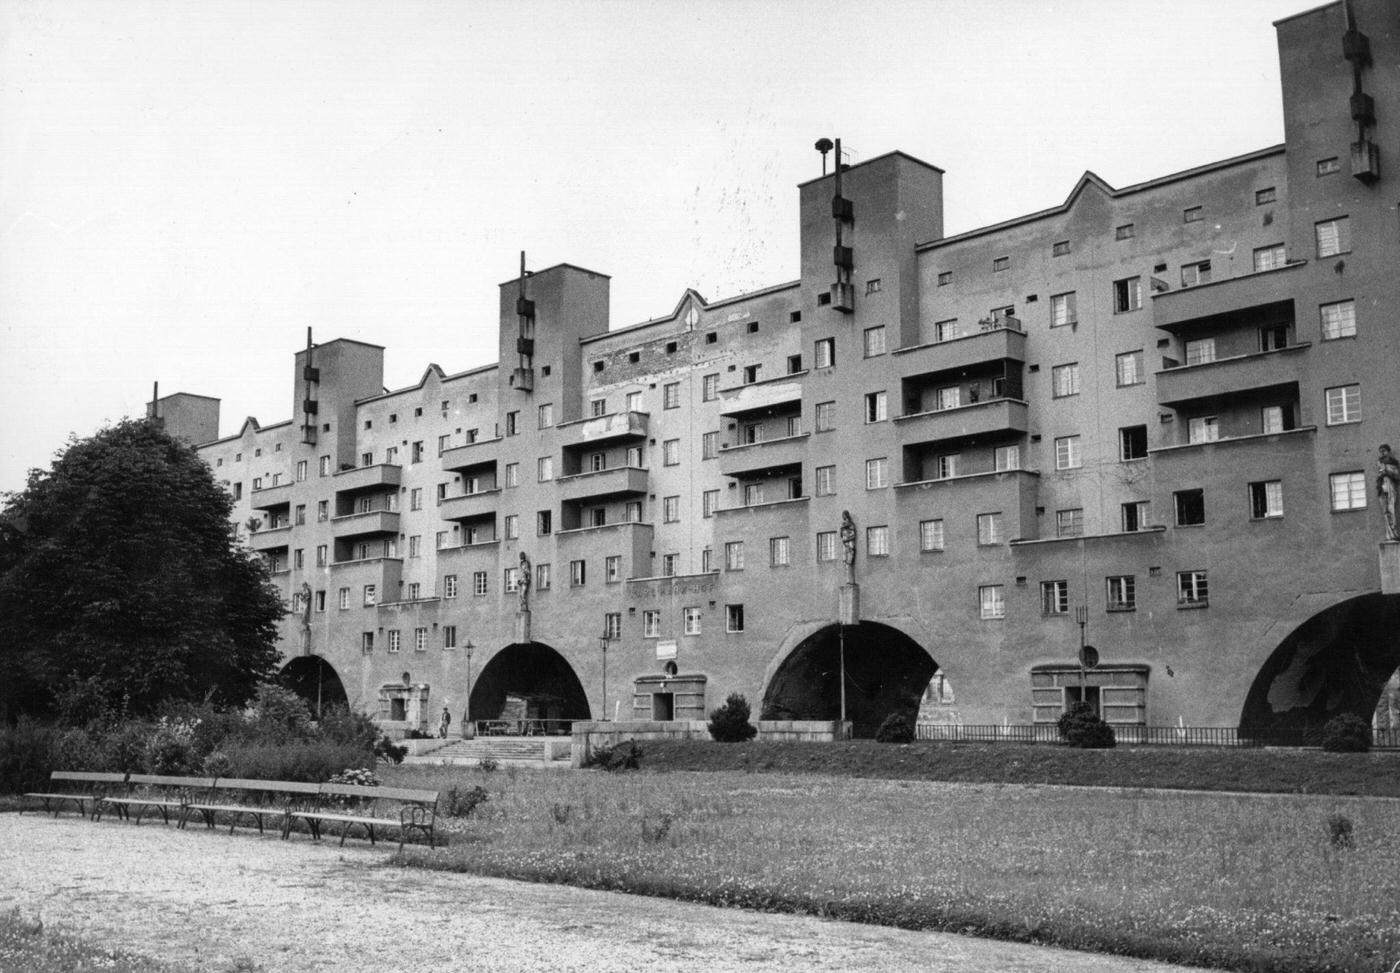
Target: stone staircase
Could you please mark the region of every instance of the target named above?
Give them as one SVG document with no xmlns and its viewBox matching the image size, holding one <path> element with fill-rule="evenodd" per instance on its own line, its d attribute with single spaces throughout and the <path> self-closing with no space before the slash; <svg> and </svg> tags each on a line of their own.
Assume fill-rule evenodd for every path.
<svg viewBox="0 0 1400 973">
<path fill-rule="evenodd" d="M 558 767 L 569 767 L 571 756 L 571 738 L 563 736 L 556 737 L 534 736 L 483 736 L 469 740 L 459 739 L 447 741 L 441 746 L 419 755 L 405 758 L 405 763 L 424 763 L 431 764 L 448 763 L 474 766 L 484 759 L 492 759 L 503 765 Z"/>
</svg>

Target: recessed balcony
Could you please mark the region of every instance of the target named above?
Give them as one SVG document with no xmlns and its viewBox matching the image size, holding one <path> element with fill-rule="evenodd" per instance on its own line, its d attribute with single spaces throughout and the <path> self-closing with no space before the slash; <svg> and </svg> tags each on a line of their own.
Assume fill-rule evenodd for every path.
<svg viewBox="0 0 1400 973">
<path fill-rule="evenodd" d="M 1311 343 L 1305 343 L 1274 350 L 1167 369 L 1155 374 L 1158 403 L 1169 406 L 1187 402 L 1297 385 L 1302 364 Z"/>
<path fill-rule="evenodd" d="M 599 500 L 610 497 L 647 493 L 649 477 L 648 470 L 635 467 L 618 467 L 557 478 L 560 500 L 567 501 Z"/>
<path fill-rule="evenodd" d="M 1291 305 L 1295 289 L 1299 286 L 1299 278 L 1295 271 L 1307 264 L 1300 261 L 1274 269 L 1154 294 L 1152 299 L 1153 323 L 1156 327 L 1171 331 L 1186 324 L 1194 328 L 1209 319 L 1227 316 L 1270 305 Z"/>
<path fill-rule="evenodd" d="M 1038 520 L 1036 514 L 1039 492 L 1040 472 L 1025 470 L 1004 470 L 930 480 L 897 483 L 895 493 L 897 514 L 908 522 L 914 523 L 927 518 L 946 518 L 949 511 L 988 512 L 996 511 L 1002 513 L 1002 542 L 1013 540 L 1030 540 L 1038 537 Z M 957 533 L 958 542 L 975 547 L 978 538 L 968 533 Z M 955 545 L 954 536 L 949 534 L 949 545 Z"/>
<path fill-rule="evenodd" d="M 462 520 L 478 518 L 494 514 L 498 506 L 501 489 L 490 489 L 467 494 L 444 498 L 439 507 L 441 517 L 445 520 Z"/>
<path fill-rule="evenodd" d="M 332 478 L 333 488 L 337 494 L 353 493 L 390 487 L 400 487 L 402 476 L 402 467 L 395 464 L 378 464 L 345 470 L 335 473 Z"/>
<path fill-rule="evenodd" d="M 273 486 L 253 490 L 250 499 L 252 509 L 259 510 L 266 510 L 289 506 L 293 485 L 292 481 Z"/>
<path fill-rule="evenodd" d="M 719 469 L 722 475 L 733 477 L 755 475 L 787 468 L 800 467 L 806 454 L 806 442 L 809 436 L 804 433 L 799 435 L 732 446 L 725 446 L 718 451 Z"/>
<path fill-rule="evenodd" d="M 1001 398 L 940 410 L 917 413 L 896 417 L 895 426 L 900 444 L 905 447 L 942 441 L 1012 435 L 1024 435 L 1028 429 L 1028 408 L 1025 402 L 1017 399 Z"/>
<path fill-rule="evenodd" d="M 781 410 L 791 407 L 800 407 L 802 396 L 802 383 L 796 378 L 806 372 L 787 375 L 720 391 L 720 415 L 738 417 Z"/>
<path fill-rule="evenodd" d="M 440 455 L 441 466 L 444 472 L 455 472 L 496 463 L 499 453 L 501 437 L 478 441 L 446 449 Z"/>
<path fill-rule="evenodd" d="M 250 535 L 250 545 L 253 550 L 259 552 L 267 552 L 288 547 L 291 533 L 291 525 L 259 530 Z"/>
<path fill-rule="evenodd" d="M 1015 325 L 1002 325 L 995 323 L 986 329 L 943 341 L 898 349 L 894 353 L 893 361 L 901 376 L 907 378 L 919 375 L 961 370 L 1005 359 L 1024 362 L 1026 335 Z"/>
<path fill-rule="evenodd" d="M 372 604 L 398 600 L 400 595 L 403 560 L 397 557 L 374 557 L 365 559 L 338 561 L 331 564 L 335 585 L 351 588 L 351 607 L 369 607 L 364 588 L 373 585 Z"/>
<path fill-rule="evenodd" d="M 399 530 L 400 515 L 397 511 L 375 510 L 332 518 L 331 523 L 333 536 L 337 539 L 347 539 L 362 536 L 389 534 L 397 534 Z"/>
<path fill-rule="evenodd" d="M 650 414 L 643 412 L 625 411 L 558 424 L 564 447 L 581 448 L 593 448 L 621 441 L 644 439 L 648 436 Z"/>
</svg>

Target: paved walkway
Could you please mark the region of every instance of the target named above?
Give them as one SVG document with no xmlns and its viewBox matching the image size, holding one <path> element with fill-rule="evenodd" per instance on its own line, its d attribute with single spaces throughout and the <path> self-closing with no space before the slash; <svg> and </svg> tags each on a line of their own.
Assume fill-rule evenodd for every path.
<svg viewBox="0 0 1400 973">
<path fill-rule="evenodd" d="M 264 973 L 470 970 L 474 973 L 565 971 L 865 971 L 908 970 L 983 973 L 1167 971 L 1186 968 L 938 933 L 923 933 L 800 917 L 727 910 L 660 899 L 389 867 L 386 852 L 353 841 L 343 849 L 295 837 L 287 842 L 249 832 L 178 831 L 156 824 L 92 823 L 69 814 L 57 819 L 37 814 L 0 814 L 0 908 L 43 919 L 47 926 L 200 971 L 255 969 Z"/>
</svg>

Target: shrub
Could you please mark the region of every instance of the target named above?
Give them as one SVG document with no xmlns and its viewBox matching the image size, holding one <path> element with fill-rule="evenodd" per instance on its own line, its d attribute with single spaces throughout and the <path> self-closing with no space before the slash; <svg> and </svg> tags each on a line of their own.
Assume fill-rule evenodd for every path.
<svg viewBox="0 0 1400 973">
<path fill-rule="evenodd" d="M 54 739 L 51 751 L 52 769 L 70 771 L 99 771 L 107 769 L 103 749 L 96 739 L 84 729 L 74 727 L 60 731 Z"/>
<path fill-rule="evenodd" d="M 324 782 L 344 768 L 373 763 L 373 757 L 356 748 L 317 741 L 303 741 L 274 746 L 258 744 L 243 744 L 230 748 L 227 752 L 232 776 L 245 778 L 296 781 L 315 783 Z"/>
<path fill-rule="evenodd" d="M 334 743 L 358 746 L 368 750 L 373 749 L 381 734 L 377 726 L 369 716 L 350 709 L 343 705 L 333 705 L 325 708 L 318 726 L 318 735 L 323 740 Z"/>
<path fill-rule="evenodd" d="M 914 727 L 905 713 L 897 712 L 889 715 L 881 724 L 877 730 L 875 738 L 878 742 L 888 743 L 905 744 L 913 742 L 915 735 Z"/>
<path fill-rule="evenodd" d="M 641 821 L 641 833 L 645 842 L 652 843 L 660 843 L 667 837 L 674 822 L 674 816 L 670 813 L 661 813 L 653 823 L 651 816 L 644 815 Z"/>
<path fill-rule="evenodd" d="M 407 754 L 408 748 L 394 744 L 387 735 L 382 735 L 373 747 L 373 753 L 376 758 L 387 760 L 395 765 L 400 765 Z"/>
<path fill-rule="evenodd" d="M 380 786 L 381 782 L 377 775 L 369 768 L 348 768 L 330 777 L 327 782 L 333 784 L 375 787 Z"/>
<path fill-rule="evenodd" d="M 102 740 L 103 758 L 103 769 L 108 771 L 130 773 L 142 773 L 147 764 L 147 753 L 151 738 L 150 726 L 141 722 L 129 721 L 112 727 Z"/>
<path fill-rule="evenodd" d="M 15 726 L 0 726 L 0 793 L 21 793 L 42 789 L 53 769 L 52 752 L 56 734 L 55 730 L 22 715 Z"/>
<path fill-rule="evenodd" d="M 1324 725 L 1322 746 L 1325 751 L 1334 752 L 1369 752 L 1372 743 L 1371 728 L 1367 721 L 1352 713 L 1344 713 L 1330 720 Z"/>
<path fill-rule="evenodd" d="M 750 721 L 750 706 L 743 695 L 735 693 L 729 695 L 724 705 L 711 712 L 708 728 L 713 739 L 718 742 L 745 742 L 756 736 L 757 730 Z"/>
<path fill-rule="evenodd" d="M 489 793 L 482 787 L 477 785 L 465 790 L 459 789 L 458 785 L 452 785 L 447 789 L 445 813 L 450 817 L 469 817 L 479 805 L 483 804 L 489 800 Z"/>
<path fill-rule="evenodd" d="M 1353 824 L 1349 818 L 1340 814 L 1333 814 L 1328 818 L 1329 838 L 1331 846 L 1340 849 L 1352 849 L 1355 844 Z"/>
<path fill-rule="evenodd" d="M 201 773 L 207 777 L 232 777 L 232 762 L 228 755 L 222 751 L 216 750 L 206 755 L 202 762 Z"/>
<path fill-rule="evenodd" d="M 279 742 L 308 739 L 311 735 L 311 712 L 306 700 L 291 690 L 273 683 L 264 683 L 259 686 L 251 708 L 251 726 L 256 736 L 264 740 Z"/>
<path fill-rule="evenodd" d="M 54 693 L 59 725 L 67 727 L 96 727 L 111 722 L 114 718 L 111 697 L 114 691 L 99 675 L 93 675 L 83 680 L 73 673 L 66 683 Z"/>
<path fill-rule="evenodd" d="M 500 765 L 497 759 L 490 757 L 483 757 L 478 762 L 478 769 L 486 773 L 490 773 L 496 771 Z"/>
<path fill-rule="evenodd" d="M 1107 749 L 1116 747 L 1116 737 L 1112 728 L 1101 719 L 1090 704 L 1083 702 L 1076 702 L 1058 719 L 1058 731 L 1062 739 L 1071 746 L 1088 749 Z"/>
<path fill-rule="evenodd" d="M 603 745 L 593 748 L 584 764 L 587 767 L 596 767 L 611 772 L 639 769 L 643 751 L 633 740 L 625 740 L 611 746 Z"/>
</svg>

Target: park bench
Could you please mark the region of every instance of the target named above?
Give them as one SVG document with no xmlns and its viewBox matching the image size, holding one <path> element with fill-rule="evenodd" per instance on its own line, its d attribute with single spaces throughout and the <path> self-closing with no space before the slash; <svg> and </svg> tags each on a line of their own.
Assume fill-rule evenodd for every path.
<svg viewBox="0 0 1400 973">
<path fill-rule="evenodd" d="M 159 810 L 165 824 L 169 824 L 172 811 L 183 813 L 186 806 L 194 801 L 207 800 L 215 785 L 215 779 L 156 775 L 132 774 L 127 780 L 126 793 L 122 796 L 101 795 L 95 802 L 93 820 L 100 821 L 104 807 L 110 807 L 123 820 L 130 821 L 130 812 L 133 807 L 137 809 L 135 823 L 139 824 L 145 812 Z"/>
<path fill-rule="evenodd" d="M 433 847 L 436 809 L 439 798 L 438 791 L 354 785 L 321 784 L 316 806 L 310 809 L 290 811 L 285 819 L 283 837 L 288 838 L 293 822 L 300 820 L 306 823 L 314 840 L 320 840 L 323 826 L 329 823 L 341 825 L 341 847 L 353 826 L 365 827 L 372 845 L 376 843 L 376 828 L 399 830 L 399 849 L 413 832 L 423 835 L 429 847 Z"/>
<path fill-rule="evenodd" d="M 218 815 L 224 815 L 229 821 L 231 835 L 241 819 L 249 817 L 255 821 L 260 834 L 264 832 L 264 818 L 271 817 L 283 819 L 293 807 L 309 804 L 315 800 L 321 785 L 311 783 L 230 778 L 218 778 L 205 800 L 186 803 L 182 809 L 178 827 L 184 828 L 192 813 L 198 812 L 209 829 L 213 829 Z"/>
<path fill-rule="evenodd" d="M 123 773 L 64 771 L 53 771 L 50 777 L 50 787 L 48 792 L 30 792 L 23 794 L 24 798 L 36 798 L 42 801 L 44 811 L 52 813 L 56 818 L 64 801 L 76 803 L 80 815 L 88 816 L 84 806 L 91 802 L 95 814 L 97 801 L 109 791 L 123 789 L 127 776 Z"/>
</svg>

